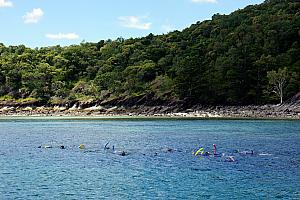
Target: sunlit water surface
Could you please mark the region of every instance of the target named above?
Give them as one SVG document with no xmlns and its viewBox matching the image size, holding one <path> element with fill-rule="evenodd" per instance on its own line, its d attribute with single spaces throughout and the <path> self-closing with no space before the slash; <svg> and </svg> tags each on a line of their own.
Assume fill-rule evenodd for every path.
<svg viewBox="0 0 300 200">
<path fill-rule="evenodd" d="M 0 199 L 300 199 L 300 121 L 260 121 L 202 120 L 94 120 L 90 119 L 80 120 L 18 119 L 20 120 L 2 119 L 0 125 Z M 192 152 L 203 146 L 206 151 L 213 152 L 213 143 L 217 144 L 219 154 L 223 153 L 224 157 L 195 157 Z M 128 156 L 121 156 L 111 150 L 104 150 L 104 146 L 108 142 L 111 149 L 113 144 L 117 152 L 124 151 L 128 152 Z M 254 155 L 240 155 L 237 150 L 241 151 L 254 150 Z M 226 162 L 225 156 L 234 156 L 235 162 Z M 86 147 L 83 151 L 77 147 L 82 143 Z M 54 146 L 52 148 L 37 148 L 42 145 Z M 67 149 L 60 149 L 59 145 L 64 145 Z"/>
</svg>

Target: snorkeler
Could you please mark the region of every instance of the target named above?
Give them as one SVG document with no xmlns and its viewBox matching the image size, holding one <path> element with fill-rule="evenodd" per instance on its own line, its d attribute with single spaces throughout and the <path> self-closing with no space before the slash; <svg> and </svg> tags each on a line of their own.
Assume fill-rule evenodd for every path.
<svg viewBox="0 0 300 200">
<path fill-rule="evenodd" d="M 110 148 L 106 146 L 110 143 L 108 141 L 105 145 L 104 150 L 106 150 L 110 149 Z"/>
<path fill-rule="evenodd" d="M 213 144 L 214 150 L 214 155 L 217 155 L 217 151 L 216 144 Z"/>
<path fill-rule="evenodd" d="M 246 151 L 240 151 L 242 152 L 238 151 L 238 153 L 241 155 L 254 155 L 254 151 L 252 150 L 248 150 Z"/>
<path fill-rule="evenodd" d="M 49 145 L 46 145 L 42 146 L 38 146 L 38 148 L 51 148 L 53 147 Z"/>
<path fill-rule="evenodd" d="M 226 156 L 225 158 L 225 162 L 235 162 L 235 160 L 234 156 Z"/>
<path fill-rule="evenodd" d="M 199 148 L 196 152 L 192 152 L 192 154 L 195 156 L 199 156 L 197 155 L 201 156 L 199 155 L 204 156 L 208 156 L 211 154 L 208 152 L 204 151 L 204 148 L 200 147 L 202 148 Z"/>
<path fill-rule="evenodd" d="M 176 151 L 177 150 L 169 147 L 164 147 L 166 148 L 162 148 L 161 150 L 166 153 L 172 153 Z"/>
<path fill-rule="evenodd" d="M 213 153 L 214 157 L 219 157 L 224 156 L 224 153 L 217 153 L 217 149 L 216 144 L 213 144 L 214 150 L 214 155 Z"/>
<path fill-rule="evenodd" d="M 195 156 L 197 156 L 199 153 L 202 154 L 204 153 L 204 149 L 202 147 L 200 148 L 195 152 L 193 150 L 192 154 Z"/>
</svg>

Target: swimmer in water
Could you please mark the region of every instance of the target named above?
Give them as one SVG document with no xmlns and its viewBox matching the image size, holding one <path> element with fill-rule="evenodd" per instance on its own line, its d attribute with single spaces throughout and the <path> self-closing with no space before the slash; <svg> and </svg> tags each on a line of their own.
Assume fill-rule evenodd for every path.
<svg viewBox="0 0 300 200">
<path fill-rule="evenodd" d="M 107 146 L 109 143 L 108 141 L 105 145 L 104 150 L 106 150 L 111 149 Z"/>
<path fill-rule="evenodd" d="M 204 154 L 204 149 L 202 147 L 200 148 L 195 152 L 193 150 L 192 154 L 195 156 L 197 156 L 199 153 L 200 155 Z"/>
<path fill-rule="evenodd" d="M 192 152 L 192 154 L 195 156 L 199 156 L 197 155 L 202 156 L 209 156 L 210 154 L 210 152 L 208 152 L 204 151 L 204 148 L 200 147 L 202 148 L 199 148 L 196 152 Z"/>
<path fill-rule="evenodd" d="M 241 155 L 254 155 L 254 151 L 252 150 L 248 151 L 243 151 L 239 152 L 239 151 L 237 152 Z"/>
<path fill-rule="evenodd" d="M 52 148 L 52 146 L 46 145 L 42 146 L 38 146 L 38 148 Z"/>
<path fill-rule="evenodd" d="M 214 150 L 214 155 L 217 155 L 217 151 L 216 144 L 213 144 Z"/>
<path fill-rule="evenodd" d="M 217 149 L 216 144 L 213 144 L 214 150 L 214 155 L 213 153 L 214 157 L 219 157 L 223 156 L 223 154 L 217 153 Z"/>
<path fill-rule="evenodd" d="M 234 156 L 226 156 L 225 159 L 226 162 L 235 162 L 235 160 Z"/>
</svg>

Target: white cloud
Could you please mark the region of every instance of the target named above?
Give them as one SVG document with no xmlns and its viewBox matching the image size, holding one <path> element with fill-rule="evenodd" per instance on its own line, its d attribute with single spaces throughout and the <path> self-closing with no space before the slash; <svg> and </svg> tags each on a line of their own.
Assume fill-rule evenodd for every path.
<svg viewBox="0 0 300 200">
<path fill-rule="evenodd" d="M 145 23 L 141 21 L 143 18 L 147 18 L 148 17 L 131 16 L 122 16 L 117 19 L 121 22 L 121 24 L 123 27 L 139 29 L 143 30 L 147 30 L 151 28 L 151 24 L 153 24 L 149 22 Z"/>
<path fill-rule="evenodd" d="M 163 31 L 163 33 L 167 33 L 172 31 L 176 29 L 170 24 L 170 23 L 168 19 L 167 19 L 163 25 L 162 24 L 161 28 Z"/>
<path fill-rule="evenodd" d="M 13 7 L 13 3 L 11 1 L 5 0 L 0 0 L 0 8 L 3 7 Z"/>
<path fill-rule="evenodd" d="M 23 16 L 24 22 L 25 23 L 38 23 L 40 19 L 41 19 L 44 14 L 43 10 L 40 8 L 36 8 L 34 9 L 30 12 L 27 12 L 26 15 Z"/>
<path fill-rule="evenodd" d="M 168 24 L 164 24 L 166 25 L 162 25 L 162 29 L 164 33 L 167 33 L 175 29 L 170 25 Z"/>
<path fill-rule="evenodd" d="M 79 36 L 75 33 L 60 33 L 56 34 L 46 34 L 45 36 L 50 39 L 57 40 L 61 40 L 65 39 L 68 40 L 72 40 L 79 39 Z"/>
<path fill-rule="evenodd" d="M 190 0 L 194 3 L 217 3 L 217 0 Z"/>
</svg>

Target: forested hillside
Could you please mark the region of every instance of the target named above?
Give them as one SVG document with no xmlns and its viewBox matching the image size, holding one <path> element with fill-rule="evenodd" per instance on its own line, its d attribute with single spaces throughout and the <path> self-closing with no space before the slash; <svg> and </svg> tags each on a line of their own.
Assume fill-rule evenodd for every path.
<svg viewBox="0 0 300 200">
<path fill-rule="evenodd" d="M 287 68 L 288 76 L 287 82 L 284 88 L 284 100 L 288 99 L 300 91 L 300 3 L 294 0 L 267 0 L 263 4 L 250 6 L 227 15 L 215 14 L 211 20 L 196 23 L 182 31 L 176 31 L 163 35 L 156 36 L 152 34 L 142 38 L 109 40 L 102 40 L 97 43 L 84 42 L 79 45 L 75 45 L 64 47 L 56 46 L 31 49 L 23 45 L 7 47 L 0 43 L 0 100 L 13 100 L 17 102 L 36 101 L 53 104 L 82 101 L 92 101 L 104 104 L 164 104 L 172 102 L 183 101 L 189 104 L 222 105 L 236 105 L 272 103 L 280 101 L 269 88 L 267 72 L 280 69 Z"/>
</svg>

